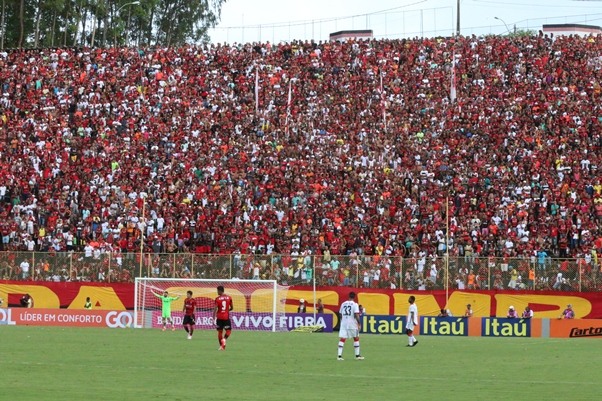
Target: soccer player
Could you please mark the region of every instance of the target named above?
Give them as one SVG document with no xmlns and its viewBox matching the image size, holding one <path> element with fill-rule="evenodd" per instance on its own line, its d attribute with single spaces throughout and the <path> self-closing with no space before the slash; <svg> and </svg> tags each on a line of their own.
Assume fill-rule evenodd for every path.
<svg viewBox="0 0 602 401">
<path fill-rule="evenodd" d="M 418 341 L 413 334 L 415 329 L 418 325 L 418 311 L 417 307 L 415 303 L 415 298 L 413 295 L 408 298 L 409 305 L 410 303 L 406 324 L 406 333 L 408 337 L 409 344 L 406 346 L 412 347 L 418 344 Z"/>
<path fill-rule="evenodd" d="M 188 340 L 192 339 L 192 337 L 194 330 L 195 318 L 196 304 L 196 300 L 192 296 L 192 291 L 187 291 L 187 296 L 184 302 L 183 310 L 185 314 L 183 321 L 184 328 L 188 334 Z"/>
<path fill-rule="evenodd" d="M 175 331 L 175 325 L 171 316 L 171 303 L 176 300 L 180 299 L 180 296 L 172 297 L 168 296 L 168 291 L 164 291 L 162 295 L 152 292 L 154 296 L 160 298 L 162 302 L 162 317 L 163 331 L 165 331 L 167 323 L 171 324 L 172 331 Z"/>
<path fill-rule="evenodd" d="M 230 312 L 233 308 L 232 298 L 228 295 L 224 293 L 224 287 L 220 285 L 217 288 L 218 297 L 215 298 L 215 306 L 213 316 L 216 326 L 218 334 L 218 341 L 220 346 L 219 350 L 222 351 L 226 349 L 226 341 L 231 334 L 231 329 Z M 225 335 L 222 333 L 225 329 Z"/>
<path fill-rule="evenodd" d="M 338 349 L 338 360 L 340 361 L 344 360 L 342 354 L 346 339 L 353 338 L 354 342 L 355 358 L 357 360 L 364 360 L 360 353 L 359 331 L 360 325 L 360 312 L 358 304 L 355 301 L 356 296 L 355 292 L 350 292 L 348 300 L 342 303 L 339 311 L 341 320 L 340 325 Z"/>
</svg>

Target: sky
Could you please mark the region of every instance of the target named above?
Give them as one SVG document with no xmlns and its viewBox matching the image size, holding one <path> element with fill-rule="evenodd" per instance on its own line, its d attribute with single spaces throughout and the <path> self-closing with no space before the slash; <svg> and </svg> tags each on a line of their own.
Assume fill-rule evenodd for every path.
<svg viewBox="0 0 602 401">
<path fill-rule="evenodd" d="M 221 21 L 215 29 L 210 30 L 211 41 L 224 43 L 264 41 L 277 42 L 301 39 L 328 40 L 329 33 L 347 29 L 372 29 L 375 38 L 387 38 L 448 36 L 455 32 L 457 0 L 244 0 L 226 0 L 222 7 Z M 577 23 L 602 26 L 602 0 L 460 0 L 461 31 L 462 35 L 479 34 L 503 34 L 515 28 L 520 29 L 538 30 L 545 24 Z"/>
</svg>

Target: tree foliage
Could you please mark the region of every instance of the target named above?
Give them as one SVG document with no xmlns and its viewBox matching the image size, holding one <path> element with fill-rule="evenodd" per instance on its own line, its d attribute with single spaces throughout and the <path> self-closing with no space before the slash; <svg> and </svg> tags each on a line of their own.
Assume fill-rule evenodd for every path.
<svg viewBox="0 0 602 401">
<path fill-rule="evenodd" d="M 524 29 L 518 29 L 517 31 L 516 27 L 513 32 L 508 33 L 508 36 L 521 38 L 519 37 L 533 36 L 537 36 L 538 32 L 534 30 Z"/>
<path fill-rule="evenodd" d="M 219 22 L 222 4 L 227 0 L 25 0 L 0 0 L 0 48 L 21 48 L 75 46 L 92 46 L 96 47 L 133 45 L 140 46 L 176 46 L 186 43 L 208 41 L 208 30 Z"/>
</svg>

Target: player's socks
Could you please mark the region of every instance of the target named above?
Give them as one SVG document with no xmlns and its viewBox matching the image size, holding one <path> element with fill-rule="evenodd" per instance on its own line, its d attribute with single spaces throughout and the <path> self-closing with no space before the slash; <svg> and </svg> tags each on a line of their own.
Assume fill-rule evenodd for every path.
<svg viewBox="0 0 602 401">
<path fill-rule="evenodd" d="M 229 338 L 231 334 L 231 330 L 229 329 L 227 329 L 225 333 L 224 338 L 227 339 Z"/>
<path fill-rule="evenodd" d="M 187 325 L 185 326 L 184 327 L 185 331 L 188 333 L 189 333 L 189 329 Z"/>
<path fill-rule="evenodd" d="M 412 338 L 414 337 L 409 336 L 411 337 L 408 337 L 409 344 L 407 345 L 412 346 L 413 346 L 414 341 L 413 340 Z"/>
<path fill-rule="evenodd" d="M 355 354 L 356 358 L 360 356 L 360 345 L 359 341 L 354 341 L 354 346 Z"/>
<path fill-rule="evenodd" d="M 342 354 L 345 342 L 340 340 L 338 344 L 338 358 L 342 360 Z"/>
</svg>

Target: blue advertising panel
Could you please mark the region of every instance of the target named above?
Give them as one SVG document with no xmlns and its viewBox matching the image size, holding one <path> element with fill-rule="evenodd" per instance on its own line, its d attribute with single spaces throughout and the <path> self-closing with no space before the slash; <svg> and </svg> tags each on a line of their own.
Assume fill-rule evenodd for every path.
<svg viewBox="0 0 602 401">
<path fill-rule="evenodd" d="M 420 320 L 420 325 L 419 329 L 421 335 L 430 335 L 453 336 L 468 336 L 469 330 L 468 330 L 470 319 L 462 317 L 442 317 L 422 316 Z"/>
<path fill-rule="evenodd" d="M 361 318 L 361 328 L 359 332 L 369 334 L 401 334 L 405 333 L 405 326 L 406 316 L 374 315 L 363 315 Z"/>
<path fill-rule="evenodd" d="M 481 336 L 498 337 L 531 337 L 531 319 L 503 318 L 497 318 L 493 317 L 491 318 L 482 318 Z"/>
<path fill-rule="evenodd" d="M 320 326 L 324 327 L 323 332 L 333 332 L 333 314 L 316 314 L 315 319 L 312 313 L 307 313 L 303 314 L 297 313 L 286 313 L 285 316 L 278 319 L 278 324 L 281 329 L 286 327 L 289 331 L 302 326 Z"/>
<path fill-rule="evenodd" d="M 286 313 L 285 315 L 280 315 L 276 317 L 277 330 L 292 330 L 299 327 L 306 326 L 324 326 L 323 332 L 333 332 L 333 314 L 316 314 L 315 320 L 313 314 Z M 271 331 L 274 324 L 274 320 L 272 314 L 268 313 L 248 313 L 232 312 L 230 316 L 232 327 L 237 330 L 256 330 Z M 195 314 L 195 324 L 198 329 L 214 329 L 215 325 L 211 312 L 202 312 Z M 162 326 L 161 311 L 154 311 L 152 317 L 152 327 L 158 328 Z M 183 320 L 183 312 L 172 312 L 172 319 L 176 325 L 181 325 Z"/>
</svg>

